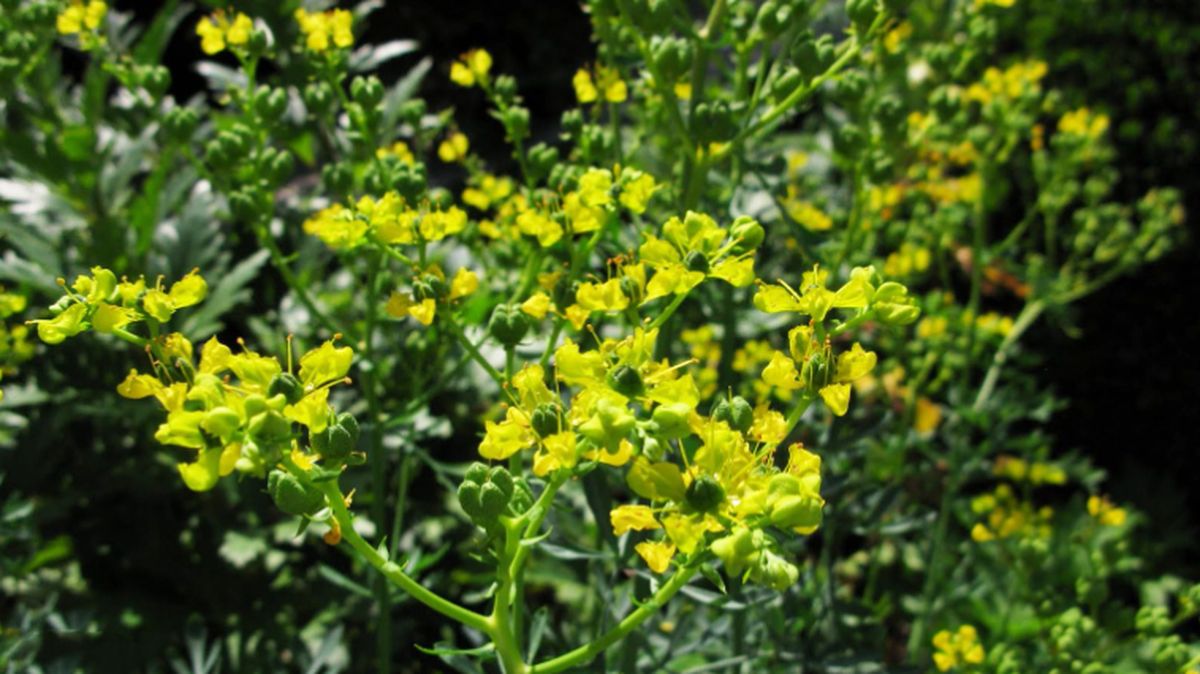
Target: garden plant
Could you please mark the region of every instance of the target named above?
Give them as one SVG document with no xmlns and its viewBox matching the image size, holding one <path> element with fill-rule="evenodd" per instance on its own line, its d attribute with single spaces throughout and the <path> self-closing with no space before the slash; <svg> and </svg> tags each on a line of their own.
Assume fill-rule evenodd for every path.
<svg viewBox="0 0 1200 674">
<path fill-rule="evenodd" d="M 0 471 L 47 476 L 51 445 L 67 445 L 87 470 L 57 477 L 64 512 L 128 530 L 94 551 L 38 530 L 40 500 L 0 482 L 0 537 L 5 613 L 0 659 L 4 671 L 573 672 L 1200 672 L 1200 586 L 1143 558 L 1134 534 L 1146 523 L 1134 504 L 1114 502 L 1086 450 L 1058 447 L 1046 424 L 1062 403 L 1041 380 L 1027 337 L 1036 325 L 1071 331 L 1075 304 L 1184 243 L 1183 197 L 1168 185 L 1126 196 L 1107 112 L 1054 85 L 1050 64 L 1005 42 L 1002 27 L 1026 0 L 589 0 L 583 3 L 596 48 L 568 82 L 576 103 L 552 119 L 533 119 L 520 82 L 483 43 L 446 62 L 430 60 L 400 34 L 371 45 L 363 37 L 384 3 L 236 3 L 196 7 L 173 1 L 136 16 L 99 0 L 0 0 L 0 200 L 4 458 Z M 81 562 L 151 545 L 176 563 L 160 571 L 183 608 L 152 603 L 81 610 L 106 582 L 81 574 Z M 422 82 L 438 78 L 487 106 L 489 119 L 468 121 L 421 98 Z M 180 41 L 199 49 L 203 91 L 184 99 L 163 54 Z M 467 126 L 504 140 L 501 156 L 479 154 Z M 386 84 L 378 73 L 400 62 L 408 72 Z M 169 642 L 121 647 L 149 633 Z M 227 593 L 237 610 L 214 618 Z M 169 500 L 174 520 L 154 511 Z"/>
</svg>

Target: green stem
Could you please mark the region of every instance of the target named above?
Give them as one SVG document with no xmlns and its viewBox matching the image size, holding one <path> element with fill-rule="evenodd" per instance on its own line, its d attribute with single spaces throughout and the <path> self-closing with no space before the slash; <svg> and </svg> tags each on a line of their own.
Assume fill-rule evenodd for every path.
<svg viewBox="0 0 1200 674">
<path fill-rule="evenodd" d="M 683 588 L 699 569 L 701 556 L 696 556 L 681 567 L 648 599 L 615 626 L 591 642 L 561 656 L 528 667 L 528 674 L 552 674 L 585 665 L 639 626 L 666 604 L 671 598 Z"/>
<path fill-rule="evenodd" d="M 300 302 L 319 323 L 327 330 L 332 333 L 342 332 L 324 312 L 319 309 L 305 287 L 291 270 L 285 257 L 265 226 L 256 224 L 252 227 L 262 247 L 267 249 L 273 265 Z"/>
<path fill-rule="evenodd" d="M 349 544 L 359 557 L 382 574 L 391 582 L 418 601 L 441 614 L 475 630 L 490 633 L 492 626 L 488 618 L 448 600 L 425 587 L 406 574 L 401 567 L 384 556 L 357 533 L 353 525 L 353 517 L 345 503 L 345 499 L 335 479 L 311 483 L 307 473 L 298 467 L 285 456 L 283 462 L 293 475 L 322 491 L 340 529 L 343 542 Z"/>
<path fill-rule="evenodd" d="M 1036 300 L 1027 304 L 1020 313 L 995 354 L 974 402 L 973 411 L 981 411 L 992 394 L 998 381 L 999 376 L 1006 362 L 1013 347 L 1028 328 L 1034 323 L 1044 310 L 1046 306 L 1042 300 Z"/>
<path fill-rule="evenodd" d="M 455 321 L 451 318 L 447 317 L 443 322 L 461 345 L 473 360 L 482 367 L 501 389 L 504 387 L 506 380 L 502 374 L 484 358 L 478 349 L 478 347 L 470 342 Z"/>
<path fill-rule="evenodd" d="M 373 334 L 378 314 L 378 299 L 380 272 L 383 259 L 382 254 L 377 253 L 371 257 L 366 281 L 367 289 L 363 340 L 362 344 L 363 362 L 370 365 L 362 370 L 369 417 L 370 439 L 368 454 L 370 463 L 371 483 L 374 494 L 370 509 L 372 520 L 381 528 L 386 518 L 386 458 L 383 453 L 380 426 L 380 407 Z M 379 613 L 379 623 L 375 626 L 377 642 L 377 671 L 386 674 L 391 671 L 391 608 L 390 593 L 385 581 L 379 577 L 374 586 L 375 598 Z M 403 502 L 397 502 L 397 511 L 404 507 Z"/>
<path fill-rule="evenodd" d="M 656 318 L 650 324 L 647 328 L 647 331 L 661 327 L 673 314 L 687 297 L 689 292 L 678 293 Z"/>
</svg>

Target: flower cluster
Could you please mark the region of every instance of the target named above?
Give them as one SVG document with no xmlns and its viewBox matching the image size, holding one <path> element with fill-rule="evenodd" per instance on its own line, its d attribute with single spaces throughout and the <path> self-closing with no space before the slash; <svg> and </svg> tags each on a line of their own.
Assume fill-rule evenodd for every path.
<svg viewBox="0 0 1200 674">
<path fill-rule="evenodd" d="M 245 47 L 251 39 L 254 28 L 253 22 L 246 14 L 238 12 L 231 18 L 221 9 L 209 16 L 203 17 L 198 21 L 195 30 L 196 34 L 201 38 L 201 48 L 206 54 L 213 55 L 219 53 L 227 48 L 236 49 Z"/>
<path fill-rule="evenodd" d="M 191 490 L 204 491 L 213 488 L 221 477 L 237 471 L 262 477 L 287 454 L 297 465 L 310 466 L 318 458 L 333 464 L 349 460 L 353 450 L 352 443 L 328 439 L 326 431 L 333 427 L 358 429 L 355 421 L 337 416 L 328 402 L 329 387 L 345 381 L 352 361 L 352 350 L 329 341 L 301 356 L 297 375 L 292 373 L 290 361 L 286 372 L 277 359 L 246 350 L 236 354 L 214 337 L 204 344 L 195 363 L 192 344 L 178 332 L 161 339 L 160 353 L 169 359 L 152 361 L 153 373 L 130 372 L 117 389 L 122 396 L 133 399 L 153 398 L 159 402 L 167 416 L 154 435 L 157 442 L 196 451 L 195 460 L 177 465 L 183 481 Z M 299 436 L 293 423 L 306 428 L 317 455 L 303 454 L 297 443 Z"/>
<path fill-rule="evenodd" d="M 99 31 L 109 6 L 101 0 L 70 0 L 69 4 L 58 14 L 56 21 L 56 30 L 63 35 L 78 35 L 82 48 L 87 49 L 100 45 L 104 40 Z"/>
<path fill-rule="evenodd" d="M 388 192 L 378 198 L 363 196 L 349 206 L 337 203 L 323 209 L 304 222 L 304 231 L 319 238 L 330 248 L 340 251 L 350 250 L 371 243 L 386 245 L 410 245 L 422 242 L 435 242 L 463 231 L 467 223 L 466 212 L 455 206 L 442 209 L 425 202 L 415 206 L 411 205 L 397 192 Z"/>
<path fill-rule="evenodd" d="M 845 331 L 848 326 L 872 319 L 885 324 L 904 325 L 916 320 L 920 310 L 903 285 L 892 281 L 880 283 L 872 267 L 858 267 L 851 271 L 850 280 L 835 292 L 827 287 L 828 272 L 819 268 L 804 273 L 798 290 L 781 281 L 778 285 L 761 284 L 754 298 L 755 307 L 767 313 L 793 312 L 811 316 L 810 324 L 793 327 L 788 334 L 789 353 L 776 351 L 762 373 L 763 383 L 783 391 L 805 390 L 811 396 L 818 395 L 835 415 L 842 416 L 848 411 L 852 383 L 870 373 L 877 361 L 877 355 L 856 343 L 850 349 L 834 356 L 831 338 Z M 851 315 L 849 319 L 827 328 L 825 322 L 832 310 L 848 311 Z"/>
<path fill-rule="evenodd" d="M 165 289 L 161 276 L 152 287 L 148 287 L 144 277 L 139 277 L 136 281 L 118 280 L 113 272 L 101 267 L 93 267 L 91 276 L 80 274 L 69 287 L 63 279 L 58 280 L 67 293 L 50 308 L 53 318 L 34 320 L 40 339 L 48 344 L 57 344 L 88 329 L 103 333 L 123 333 L 130 324 L 151 320 L 156 324 L 166 323 L 177 310 L 197 304 L 203 300 L 207 292 L 207 283 L 195 270 Z"/>
<path fill-rule="evenodd" d="M 983 646 L 979 643 L 977 630 L 971 625 L 963 625 L 953 632 L 944 629 L 933 636 L 933 644 L 936 650 L 933 656 L 934 663 L 938 670 L 944 672 L 963 666 L 978 665 L 984 661 L 985 653 Z"/>
<path fill-rule="evenodd" d="M 348 10 L 338 9 L 311 13 L 299 7 L 294 15 L 298 25 L 305 38 L 305 47 L 313 52 L 322 53 L 329 51 L 331 46 L 341 50 L 354 46 L 354 37 L 352 31 L 353 15 Z"/>
</svg>

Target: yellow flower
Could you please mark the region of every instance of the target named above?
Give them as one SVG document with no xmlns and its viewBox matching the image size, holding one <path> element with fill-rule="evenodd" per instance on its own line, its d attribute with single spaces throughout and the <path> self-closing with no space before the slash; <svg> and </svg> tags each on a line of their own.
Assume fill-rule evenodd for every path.
<svg viewBox="0 0 1200 674">
<path fill-rule="evenodd" d="M 212 55 L 223 51 L 227 46 L 234 47 L 239 47 L 246 44 L 250 39 L 253 29 L 253 22 L 248 16 L 242 13 L 237 13 L 231 21 L 223 10 L 219 10 L 211 15 L 200 19 L 196 26 L 195 32 L 201 39 L 202 50 L 207 54 Z"/>
<path fill-rule="evenodd" d="M 311 216 L 303 224 L 304 231 L 321 239 L 326 245 L 336 250 L 348 250 L 362 244 L 369 229 L 369 222 L 356 216 L 355 211 L 335 203 Z"/>
<path fill-rule="evenodd" d="M 626 84 L 620 77 L 619 72 L 615 69 L 600 65 L 595 67 L 595 77 L 587 70 L 582 68 L 577 71 L 572 80 L 577 99 L 582 104 L 596 102 L 602 96 L 605 101 L 616 103 L 626 101 L 628 92 Z"/>
<path fill-rule="evenodd" d="M 437 152 L 439 157 L 443 162 L 450 163 L 454 163 L 463 161 L 467 155 L 469 148 L 469 142 L 466 136 L 460 132 L 454 132 L 439 144 Z"/>
<path fill-rule="evenodd" d="M 635 550 L 653 572 L 662 573 L 668 568 L 676 550 L 675 545 L 664 541 L 644 541 L 635 546 Z"/>
<path fill-rule="evenodd" d="M 792 199 L 788 199 L 783 202 L 788 216 L 810 231 L 825 231 L 831 229 L 833 225 L 832 219 L 810 202 Z"/>
<path fill-rule="evenodd" d="M 915 411 L 913 425 L 914 430 L 920 434 L 925 434 L 932 433 L 940 424 L 942 416 L 941 407 L 928 398 L 923 396 L 918 398 L 915 404 Z"/>
<path fill-rule="evenodd" d="M 536 319 L 540 320 L 545 317 L 551 307 L 551 302 L 550 298 L 546 293 L 539 291 L 523 302 L 520 306 L 522 311 Z"/>
<path fill-rule="evenodd" d="M 781 352 L 775 351 L 772 355 L 770 361 L 762 372 L 761 379 L 770 386 L 781 388 L 785 390 L 795 390 L 803 387 L 803 383 L 800 379 L 794 361 Z"/>
<path fill-rule="evenodd" d="M 71 0 L 70 4 L 58 15 L 56 22 L 57 31 L 61 34 L 66 35 L 78 34 L 84 32 L 85 28 L 89 31 L 95 31 L 101 24 L 107 11 L 107 4 L 100 0 L 91 0 L 85 4 L 82 0 Z"/>
<path fill-rule="evenodd" d="M 621 290 L 620 279 L 614 278 L 601 284 L 589 283 L 591 282 L 581 284 L 576 293 L 576 302 L 582 308 L 590 312 L 600 311 L 609 312 L 617 312 L 624 311 L 629 305 L 629 299 Z"/>
<path fill-rule="evenodd" d="M 478 83 L 486 83 L 488 74 L 492 65 L 492 58 L 487 50 L 479 49 L 473 49 L 460 56 L 460 58 L 451 65 L 450 78 L 455 84 L 466 87 L 473 86 Z"/>
<path fill-rule="evenodd" d="M 650 507 L 642 505 L 623 505 L 611 510 L 610 519 L 615 535 L 620 536 L 631 530 L 641 531 L 659 529 L 661 526 L 654 516 L 654 512 Z"/>
<path fill-rule="evenodd" d="M 1106 526 L 1120 526 L 1125 523 L 1127 516 L 1126 511 L 1122 508 L 1116 506 L 1106 497 L 1095 495 L 1091 495 L 1087 502 L 1087 508 L 1090 515 L 1097 519 L 1097 521 Z"/>
<path fill-rule="evenodd" d="M 637 215 L 645 212 L 648 202 L 658 187 L 650 174 L 639 172 L 627 171 L 623 173 L 636 173 L 635 177 L 624 182 L 618 201 L 629 210 Z"/>
<path fill-rule="evenodd" d="M 415 163 L 415 158 L 407 144 L 403 141 L 396 141 L 389 146 L 376 149 L 376 157 L 382 159 L 393 157 L 402 163 L 411 165 Z"/>
<path fill-rule="evenodd" d="M 1109 118 L 1103 114 L 1092 114 L 1088 108 L 1084 107 L 1064 114 L 1057 125 L 1060 133 L 1096 140 L 1107 131 L 1109 124 Z"/>
<path fill-rule="evenodd" d="M 319 53 L 327 51 L 332 45 L 338 48 L 347 48 L 353 46 L 354 40 L 352 31 L 353 15 L 347 10 L 339 9 L 310 13 L 301 8 L 296 10 L 294 14 L 302 33 L 306 36 L 305 45 L 307 49 Z"/>
<path fill-rule="evenodd" d="M 542 247 L 552 246 L 560 240 L 564 231 L 561 224 L 544 212 L 538 209 L 528 209 L 521 212 L 516 219 L 517 230 L 522 234 L 536 237 Z"/>
<path fill-rule="evenodd" d="M 962 625 L 954 634 L 944 629 L 935 634 L 932 641 L 936 651 L 933 655 L 934 662 L 939 671 L 945 672 L 962 664 L 979 664 L 983 662 L 985 655 L 982 645 L 978 643 L 977 633 L 974 627 L 970 625 Z"/>
<path fill-rule="evenodd" d="M 453 300 L 468 296 L 476 291 L 479 286 L 479 278 L 475 272 L 464 267 L 458 270 L 451 282 L 448 299 Z"/>
</svg>

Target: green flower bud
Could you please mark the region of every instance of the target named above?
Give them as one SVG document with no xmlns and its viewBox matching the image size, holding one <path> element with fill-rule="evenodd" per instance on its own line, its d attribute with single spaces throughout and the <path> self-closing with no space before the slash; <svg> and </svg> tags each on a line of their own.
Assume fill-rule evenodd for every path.
<svg viewBox="0 0 1200 674">
<path fill-rule="evenodd" d="M 344 461 L 356 448 L 356 444 L 355 440 L 347 429 L 339 425 L 332 425 L 327 428 L 328 444 L 325 452 L 321 453 L 323 457 L 336 462 Z"/>
<path fill-rule="evenodd" d="M 702 475 L 694 479 L 687 489 L 685 499 L 688 506 L 698 512 L 710 512 L 716 509 L 725 499 L 725 490 L 713 476 Z"/>
<path fill-rule="evenodd" d="M 272 470 L 268 476 L 268 492 L 279 509 L 288 514 L 296 516 L 312 515 L 323 507 L 325 502 L 323 494 L 315 488 L 304 484 L 292 474 L 279 470 Z"/>
<path fill-rule="evenodd" d="M 621 365 L 608 372 L 606 379 L 606 384 L 615 391 L 627 397 L 637 397 L 644 393 L 644 382 L 636 369 L 627 365 Z"/>
<path fill-rule="evenodd" d="M 279 150 L 270 157 L 269 161 L 265 162 L 265 169 L 268 180 L 275 185 L 281 184 L 291 177 L 294 169 L 294 160 L 290 152 L 286 150 Z"/>
<path fill-rule="evenodd" d="M 300 401 L 304 394 L 304 387 L 294 375 L 286 372 L 281 372 L 273 377 L 268 386 L 267 395 L 270 397 L 281 394 L 286 398 L 289 404 L 294 404 Z"/>
<path fill-rule="evenodd" d="M 666 37 L 654 36 L 650 42 L 651 61 L 659 76 L 663 78 L 666 83 L 673 83 L 685 74 L 691 62 L 691 47 L 689 42 L 679 37 Z"/>
<path fill-rule="evenodd" d="M 349 166 L 343 163 L 338 162 L 327 164 L 322 167 L 321 175 L 322 183 L 327 191 L 337 194 L 348 194 L 352 189 L 354 181 L 353 173 Z"/>
<path fill-rule="evenodd" d="M 499 342 L 506 347 L 512 347 L 519 343 L 528 332 L 530 325 L 528 318 L 517 306 L 507 305 L 500 305 L 494 310 L 488 325 L 489 334 Z"/>
<path fill-rule="evenodd" d="M 495 77 L 493 84 L 493 89 L 498 98 L 508 104 L 512 103 L 517 98 L 517 80 L 511 75 L 502 74 Z"/>
<path fill-rule="evenodd" d="M 501 120 L 506 131 L 507 137 L 510 142 L 520 141 L 529 136 L 530 113 L 528 109 L 518 106 L 514 106 L 505 111 Z"/>
</svg>

